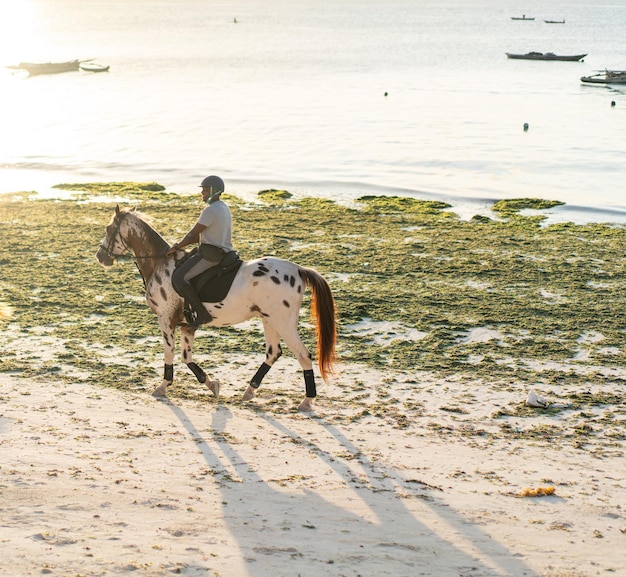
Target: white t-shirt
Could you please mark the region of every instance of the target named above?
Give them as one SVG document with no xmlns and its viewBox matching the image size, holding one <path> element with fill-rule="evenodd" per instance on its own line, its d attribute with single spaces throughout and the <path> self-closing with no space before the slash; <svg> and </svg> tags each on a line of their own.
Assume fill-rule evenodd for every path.
<svg viewBox="0 0 626 577">
<path fill-rule="evenodd" d="M 200 233 L 200 242 L 203 244 L 209 244 L 220 247 L 226 251 L 233 251 L 231 236 L 232 238 L 232 220 L 230 211 L 227 205 L 221 200 L 217 200 L 208 205 L 202 212 L 197 222 L 207 227 Z"/>
</svg>

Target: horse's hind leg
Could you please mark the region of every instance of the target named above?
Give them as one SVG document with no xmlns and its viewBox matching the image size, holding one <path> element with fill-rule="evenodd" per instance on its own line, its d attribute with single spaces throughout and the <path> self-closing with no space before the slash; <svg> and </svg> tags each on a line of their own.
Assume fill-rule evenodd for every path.
<svg viewBox="0 0 626 577">
<path fill-rule="evenodd" d="M 303 374 L 305 383 L 305 397 L 298 407 L 299 411 L 304 412 L 312 412 L 313 408 L 312 404 L 317 394 L 311 354 L 302 342 L 296 328 L 295 327 L 282 335 L 284 342 L 294 354 L 303 370 Z"/>
<path fill-rule="evenodd" d="M 252 380 L 244 396 L 244 400 L 252 398 L 262 379 L 269 369 L 282 353 L 280 342 L 281 338 L 296 357 L 303 370 L 306 391 L 306 395 L 299 407 L 300 412 L 309 412 L 313 410 L 312 403 L 316 395 L 316 388 L 311 355 L 309 351 L 302 342 L 297 330 L 297 318 L 283 324 L 290 327 L 285 329 L 280 333 L 263 318 L 266 342 L 266 361 L 261 366 Z"/>
<path fill-rule="evenodd" d="M 252 399 L 256 394 L 256 389 L 259 388 L 264 377 L 276 361 L 282 354 L 282 349 L 280 345 L 280 334 L 263 318 L 264 331 L 266 351 L 266 358 L 257 371 L 251 380 L 249 385 L 243 397 L 244 402 Z"/>
<path fill-rule="evenodd" d="M 195 329 L 192 328 L 186 327 L 181 327 L 181 356 L 183 361 L 194 374 L 200 384 L 205 384 L 217 398 L 219 394 L 220 385 L 219 381 L 214 381 L 210 380 L 205 372 L 198 364 L 193 361 L 193 346 L 195 335 Z"/>
<path fill-rule="evenodd" d="M 286 323 L 281 336 L 300 364 L 304 378 L 304 383 L 306 395 L 298 408 L 299 411 L 306 413 L 313 411 L 313 400 L 317 395 L 317 390 L 315 386 L 315 376 L 313 372 L 313 362 L 310 351 L 304 345 L 298 333 L 298 319 L 296 318 L 290 323 Z"/>
</svg>

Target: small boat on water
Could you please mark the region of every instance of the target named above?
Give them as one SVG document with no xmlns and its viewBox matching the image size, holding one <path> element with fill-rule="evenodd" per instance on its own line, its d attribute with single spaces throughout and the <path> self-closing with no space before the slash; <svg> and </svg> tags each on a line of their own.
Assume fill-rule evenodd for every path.
<svg viewBox="0 0 626 577">
<path fill-rule="evenodd" d="M 554 20 L 544 20 L 544 23 L 553 24 L 564 24 L 565 22 L 564 18 L 563 20 L 558 21 Z"/>
<path fill-rule="evenodd" d="M 31 62 L 21 62 L 17 65 L 7 67 L 16 70 L 23 70 L 27 71 L 29 75 L 52 74 L 79 70 L 79 67 L 82 61 L 76 60 L 61 62 L 33 63 Z"/>
<path fill-rule="evenodd" d="M 534 21 L 535 19 L 535 17 L 526 17 L 526 15 L 525 14 L 520 17 L 511 17 L 512 20 L 525 21 Z"/>
<path fill-rule="evenodd" d="M 505 53 L 509 59 L 540 60 L 555 61 L 581 61 L 588 54 L 566 55 L 557 55 L 551 52 L 544 53 L 536 52 L 531 52 L 524 54 L 519 54 Z"/>
<path fill-rule="evenodd" d="M 619 70 L 609 70 L 607 69 L 594 75 L 581 77 L 581 81 L 585 83 L 600 84 L 626 84 L 626 70 L 621 71 Z"/>
<path fill-rule="evenodd" d="M 107 66 L 95 63 L 88 64 L 80 64 L 80 70 L 90 72 L 106 72 L 110 70 L 110 66 L 106 65 Z"/>
</svg>

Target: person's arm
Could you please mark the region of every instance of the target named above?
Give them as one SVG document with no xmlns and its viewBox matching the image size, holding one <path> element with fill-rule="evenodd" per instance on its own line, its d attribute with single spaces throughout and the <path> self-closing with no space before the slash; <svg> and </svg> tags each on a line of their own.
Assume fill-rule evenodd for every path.
<svg viewBox="0 0 626 577">
<path fill-rule="evenodd" d="M 206 228 L 206 226 L 197 222 L 195 225 L 185 236 L 179 243 L 175 243 L 166 253 L 168 256 L 187 245 L 198 242 L 200 233 Z"/>
</svg>

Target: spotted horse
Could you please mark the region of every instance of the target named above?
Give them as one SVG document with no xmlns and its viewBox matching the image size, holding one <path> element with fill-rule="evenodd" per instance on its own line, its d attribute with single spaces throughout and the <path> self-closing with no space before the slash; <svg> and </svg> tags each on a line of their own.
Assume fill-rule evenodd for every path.
<svg viewBox="0 0 626 577">
<path fill-rule="evenodd" d="M 282 354 L 281 339 L 295 355 L 303 371 L 305 386 L 305 397 L 298 407 L 301 412 L 313 411 L 313 401 L 317 394 L 311 354 L 303 344 L 298 333 L 299 313 L 305 290 L 311 289 L 311 313 L 316 326 L 317 345 L 316 356 L 321 376 L 326 381 L 330 375 L 335 357 L 336 335 L 336 308 L 331 290 L 326 280 L 316 271 L 279 258 L 264 257 L 242 263 L 226 297 L 220 302 L 204 304 L 213 319 L 207 326 L 222 327 L 231 326 L 255 317 L 260 317 L 264 330 L 266 352 L 265 359 L 252 378 L 243 396 L 244 402 L 252 399 L 266 374 Z M 122 209 L 117 205 L 96 255 L 97 260 L 105 267 L 111 267 L 117 258 L 129 252 L 133 254 L 145 284 L 147 304 L 157 316 L 163 339 L 164 355 L 164 381 L 151 393 L 156 397 L 165 396 L 174 379 L 175 331 L 180 328 L 182 360 L 194 374 L 200 383 L 204 383 L 218 398 L 220 385 L 219 381 L 211 381 L 200 366 L 193 361 L 192 349 L 196 329 L 185 322 L 183 311 L 183 300 L 174 290 L 171 280 L 177 261 L 184 257 L 185 252 L 181 250 L 168 257 L 166 253 L 170 246 L 152 227 L 145 216 L 133 209 Z"/>
</svg>

